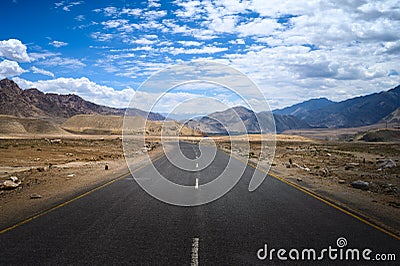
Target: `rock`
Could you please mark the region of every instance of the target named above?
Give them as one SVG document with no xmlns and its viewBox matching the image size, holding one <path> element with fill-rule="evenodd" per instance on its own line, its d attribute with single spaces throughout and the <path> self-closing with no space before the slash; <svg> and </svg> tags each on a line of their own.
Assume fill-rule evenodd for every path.
<svg viewBox="0 0 400 266">
<path fill-rule="evenodd" d="M 17 182 L 18 181 L 18 177 L 14 176 L 9 177 L 10 180 L 14 182 Z"/>
<path fill-rule="evenodd" d="M 340 184 L 344 184 L 347 182 L 345 180 L 341 179 L 339 179 L 338 182 Z"/>
<path fill-rule="evenodd" d="M 286 162 L 285 164 L 286 168 L 290 168 L 291 166 L 290 162 Z"/>
<path fill-rule="evenodd" d="M 302 178 L 298 177 L 297 180 L 299 182 L 303 181 L 302 180 Z"/>
<path fill-rule="evenodd" d="M 105 170 L 109 170 L 109 165 L 107 164 L 105 164 Z"/>
<path fill-rule="evenodd" d="M 352 187 L 357 189 L 368 190 L 370 188 L 370 184 L 371 183 L 360 180 L 356 180 L 358 181 L 353 181 L 351 184 Z"/>
<path fill-rule="evenodd" d="M 53 139 L 49 141 L 51 142 L 49 143 L 53 144 L 57 143 L 58 144 L 62 143 L 62 140 L 60 139 Z"/>
<path fill-rule="evenodd" d="M 67 177 L 74 177 L 76 175 L 74 174 L 68 174 Z"/>
<path fill-rule="evenodd" d="M 41 195 L 37 193 L 34 193 L 30 195 L 30 199 L 35 199 L 42 198 L 42 196 Z"/>
<path fill-rule="evenodd" d="M 329 153 L 327 153 L 327 156 L 329 157 L 333 156 Z"/>
<path fill-rule="evenodd" d="M 22 181 L 15 182 L 11 180 L 2 180 L 4 181 L 0 181 L 0 189 L 5 190 L 9 190 L 14 189 L 20 186 L 21 182 Z"/>
<path fill-rule="evenodd" d="M 328 171 L 325 169 L 321 169 L 318 171 L 318 175 L 323 176 L 324 176 L 324 177 L 328 175 Z"/>
<path fill-rule="evenodd" d="M 359 166 L 359 163 L 346 163 L 345 168 L 345 170 L 349 170 L 353 169 L 357 166 Z"/>
<path fill-rule="evenodd" d="M 378 166 L 381 168 L 391 168 L 396 167 L 396 163 L 391 159 L 386 159 L 388 160 L 382 160 L 378 161 Z"/>
</svg>

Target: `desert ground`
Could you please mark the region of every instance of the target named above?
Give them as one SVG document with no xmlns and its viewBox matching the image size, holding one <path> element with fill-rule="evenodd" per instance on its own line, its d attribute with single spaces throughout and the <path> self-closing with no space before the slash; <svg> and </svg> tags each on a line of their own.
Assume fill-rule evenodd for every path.
<svg viewBox="0 0 400 266">
<path fill-rule="evenodd" d="M 111 180 L 129 173 L 122 150 L 121 137 L 113 136 L 83 135 L 43 136 L 17 135 L 19 136 L 4 136 L 0 140 L 0 195 L 0 210 L 1 214 L 0 227 L 3 228 L 74 197 Z M 143 145 L 141 141 L 136 141 L 138 146 L 133 159 L 134 167 L 140 167 L 146 159 L 148 154 L 153 158 L 163 153 L 155 139 Z M 5 181 L 10 181 L 17 178 L 14 183 L 19 184 L 16 188 L 5 187 Z"/>
<path fill-rule="evenodd" d="M 308 190 L 396 233 L 400 233 L 400 195 L 399 191 L 400 183 L 400 141 L 368 142 L 359 140 L 360 133 L 356 133 L 353 141 L 335 140 L 325 140 L 333 138 L 313 138 L 296 135 L 279 134 L 275 136 L 276 144 L 275 156 L 271 162 L 266 156 L 260 156 L 260 135 L 249 135 L 250 151 L 245 153 L 236 147 L 245 146 L 246 136 L 235 136 L 231 139 L 235 144 L 232 152 L 229 137 L 211 137 L 221 149 L 243 159 L 249 159 L 254 162 L 260 161 L 261 166 L 272 165 L 271 173 Z M 0 209 L 2 216 L 0 227 L 3 228 L 74 197 L 111 180 L 129 173 L 123 154 L 121 135 L 76 135 L 68 133 L 61 135 L 15 135 L 6 134 L 0 136 L 0 184 L 13 179 L 19 187 L 0 190 Z M 137 150 L 132 155 L 137 168 L 143 165 L 148 153 L 153 159 L 163 154 L 159 137 L 147 136 L 145 144 L 138 141 Z M 183 141 L 197 142 L 203 138 L 199 136 L 180 136 Z M 369 183 L 367 187 L 357 188 L 351 183 L 358 180 Z M 336 131 L 330 134 L 337 135 Z"/>
</svg>

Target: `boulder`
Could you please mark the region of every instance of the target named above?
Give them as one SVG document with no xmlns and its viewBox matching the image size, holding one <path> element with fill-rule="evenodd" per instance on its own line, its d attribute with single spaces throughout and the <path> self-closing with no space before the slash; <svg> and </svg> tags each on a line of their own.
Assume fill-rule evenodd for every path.
<svg viewBox="0 0 400 266">
<path fill-rule="evenodd" d="M 21 181 L 17 181 L 15 182 L 11 180 L 2 180 L 4 181 L 0 181 L 0 189 L 4 190 L 8 190 L 17 188 L 19 185 L 20 187 Z"/>
<path fill-rule="evenodd" d="M 357 189 L 368 190 L 370 187 L 370 183 L 365 181 L 359 180 L 355 181 L 354 180 L 351 184 L 352 187 Z"/>
<path fill-rule="evenodd" d="M 393 168 L 397 166 L 395 162 L 391 159 L 386 159 L 388 160 L 384 160 L 378 161 L 378 166 L 381 168 Z"/>
</svg>

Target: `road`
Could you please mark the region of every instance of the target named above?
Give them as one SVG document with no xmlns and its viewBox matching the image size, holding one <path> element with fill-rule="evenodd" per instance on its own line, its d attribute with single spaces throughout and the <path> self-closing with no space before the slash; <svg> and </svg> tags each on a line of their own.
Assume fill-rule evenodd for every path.
<svg viewBox="0 0 400 266">
<path fill-rule="evenodd" d="M 400 241 L 389 235 L 275 178 L 268 176 L 255 192 L 248 192 L 248 185 L 254 169 L 248 165 L 243 176 L 233 189 L 216 201 L 196 207 L 182 207 L 166 204 L 150 196 L 134 181 L 132 176 L 125 177 L 107 186 L 0 235 L 0 265 L 14 264 L 47 265 L 83 264 L 102 265 L 119 264 L 142 265 L 201 265 L 254 265 L 279 264 L 280 260 L 274 255 L 273 259 L 259 260 L 256 253 L 267 244 L 268 250 L 283 248 L 287 250 L 294 249 L 314 248 L 319 251 L 330 246 L 337 248 L 336 241 L 340 236 L 347 239 L 347 248 L 372 249 L 372 254 L 381 253 L 394 253 L 399 261 Z M 165 156 L 155 162 L 156 168 L 174 182 L 186 185 L 196 186 L 196 180 L 201 185 L 215 178 L 225 167 L 230 157 L 219 150 L 212 164 L 199 172 L 184 171 L 172 165 Z M 196 151 L 196 145 L 185 143 L 181 147 L 184 154 L 193 159 Z M 135 176 L 145 176 L 149 169 L 147 167 L 136 172 Z M 334 263 L 325 257 L 323 263 Z M 240 161 L 232 159 L 235 164 L 244 164 Z M 339 263 L 346 264 L 352 262 L 343 260 Z M 310 264 L 310 260 L 303 263 Z"/>
</svg>

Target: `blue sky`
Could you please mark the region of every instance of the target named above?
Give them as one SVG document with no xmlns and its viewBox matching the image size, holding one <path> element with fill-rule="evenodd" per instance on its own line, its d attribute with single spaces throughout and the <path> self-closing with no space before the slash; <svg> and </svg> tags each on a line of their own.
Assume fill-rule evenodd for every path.
<svg viewBox="0 0 400 266">
<path fill-rule="evenodd" d="M 0 61 L 0 78 L 12 78 L 24 88 L 36 87 L 46 92 L 75 93 L 96 103 L 120 107 L 127 106 L 135 90 L 151 75 L 169 66 L 194 60 L 210 60 L 236 68 L 248 76 L 259 86 L 273 109 L 317 97 L 326 97 L 335 101 L 392 88 L 400 83 L 400 7 L 398 1 L 305 1 L 226 0 L 200 1 L 131 1 L 127 0 L 109 1 L 51 1 L 5 0 L 1 2 Z M 165 102 L 174 102 L 190 98 L 191 94 L 215 97 L 223 101 L 226 106 L 238 105 L 237 97 L 230 97 L 227 92 L 210 87 L 196 90 L 175 91 L 168 95 Z M 220 105 L 205 106 L 203 101 L 199 106 L 188 108 L 185 113 L 220 110 Z M 151 93 L 144 94 L 141 108 L 145 109 L 152 97 Z M 160 107 L 160 113 L 168 110 Z"/>
</svg>

